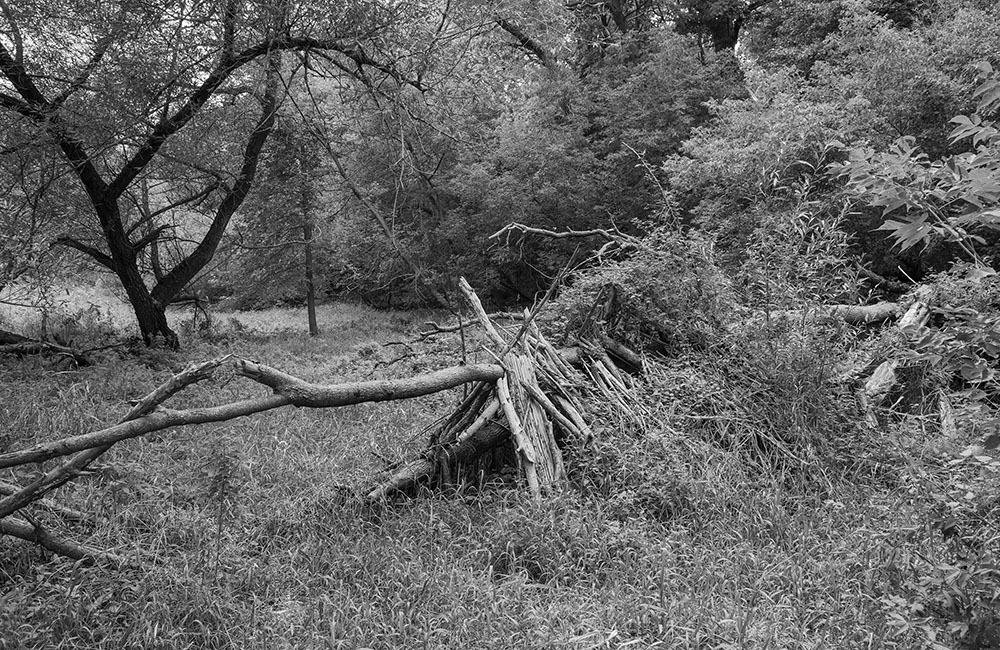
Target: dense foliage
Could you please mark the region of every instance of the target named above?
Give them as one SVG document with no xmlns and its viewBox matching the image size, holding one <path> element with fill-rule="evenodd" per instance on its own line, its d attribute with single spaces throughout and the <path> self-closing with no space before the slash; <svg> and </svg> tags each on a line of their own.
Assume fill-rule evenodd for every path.
<svg viewBox="0 0 1000 650">
<path fill-rule="evenodd" d="M 495 361 L 478 350 L 473 329 L 416 333 L 426 306 L 458 310 L 454 280 L 465 275 L 491 308 L 546 304 L 533 321 L 572 360 L 590 352 L 623 390 L 588 405 L 594 439 L 564 446 L 570 478 L 563 494 L 525 505 L 505 472 L 462 479 L 446 497 L 417 499 L 393 509 L 363 508 L 346 498 L 343 484 L 417 452 L 445 397 L 327 410 L 298 409 L 119 446 L 29 514 L 35 532 L 64 529 L 137 561 L 116 572 L 40 558 L 35 548 L 0 535 L 0 648 L 374 647 L 1000 648 L 1000 116 L 1000 7 L 991 0 L 724 0 L 285 2 L 266 0 L 89 2 L 0 0 L 0 337 L 8 328 L 87 350 L 95 364 L 70 368 L 75 356 L 0 358 L 0 454 L 99 426 L 190 361 L 238 353 L 320 382 L 402 376 L 461 361 Z M 97 302 L 95 283 L 126 301 L 146 343 L 186 341 L 182 351 L 112 341 L 128 324 Z M 192 387 L 196 407 L 246 396 L 229 380 Z M 307 337 L 301 308 L 312 290 L 328 300 Z M 1 494 L 33 476 L 4 471 Z M 166 307 L 184 297 L 197 300 L 195 316 Z M 875 322 L 837 316 L 876 309 Z M 918 324 L 882 323 L 910 312 Z"/>
</svg>

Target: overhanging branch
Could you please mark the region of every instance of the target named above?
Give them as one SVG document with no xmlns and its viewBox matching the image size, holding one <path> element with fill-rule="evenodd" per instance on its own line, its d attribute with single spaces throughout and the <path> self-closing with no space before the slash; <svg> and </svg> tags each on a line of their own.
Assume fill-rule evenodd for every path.
<svg viewBox="0 0 1000 650">
<path fill-rule="evenodd" d="M 51 246 L 60 245 L 75 249 L 87 255 L 103 266 L 113 271 L 115 267 L 113 259 L 107 254 L 94 247 L 68 236 L 63 236 L 56 239 Z"/>
<path fill-rule="evenodd" d="M 547 49 L 536 40 L 529 36 L 517 25 L 504 18 L 497 17 L 494 22 L 503 30 L 515 38 L 521 48 L 535 56 L 544 67 L 549 68 L 554 68 L 557 62 L 556 57 L 550 53 Z"/>
<path fill-rule="evenodd" d="M 400 83 L 424 90 L 419 81 L 407 79 L 396 68 L 370 57 L 356 41 L 285 36 L 259 43 L 230 57 L 224 53 L 219 62 L 203 83 L 194 91 L 185 104 L 156 127 L 109 186 L 109 192 L 114 196 L 119 196 L 154 157 L 167 139 L 190 122 L 208 100 L 236 71 L 251 62 L 276 51 L 324 50 L 337 52 L 361 66 L 370 67 L 382 71 Z"/>
</svg>

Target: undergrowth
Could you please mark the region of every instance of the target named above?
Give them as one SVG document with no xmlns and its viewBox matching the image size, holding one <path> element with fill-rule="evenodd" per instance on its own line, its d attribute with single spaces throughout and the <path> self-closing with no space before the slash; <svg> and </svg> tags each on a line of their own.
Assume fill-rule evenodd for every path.
<svg viewBox="0 0 1000 650">
<path fill-rule="evenodd" d="M 570 486 L 536 505 L 504 480 L 423 495 L 379 508 L 360 507 L 348 490 L 384 464 L 423 447 L 425 430 L 458 395 L 321 410 L 284 410 L 226 423 L 168 431 L 117 445 L 83 478 L 55 493 L 60 502 L 92 514 L 92 522 L 68 525 L 39 507 L 38 520 L 75 540 L 108 549 L 133 561 L 119 571 L 67 561 L 11 538 L 0 538 L 0 648 L 324 648 L 871 648 L 994 647 L 1000 579 L 995 568 L 999 526 L 997 464 L 983 447 L 968 453 L 965 439 L 944 444 L 922 414 L 896 419 L 881 429 L 868 428 L 853 396 L 832 380 L 854 334 L 828 325 L 775 321 L 737 330 L 712 325 L 700 345 L 675 358 L 651 363 L 635 397 L 645 405 L 641 427 L 625 427 L 619 419 L 596 420 L 594 444 L 572 456 Z M 110 351 L 94 367 L 65 371 L 32 358 L 0 362 L 0 448 L 15 448 L 100 427 L 121 417 L 128 404 L 188 363 L 232 351 L 322 383 L 403 375 L 455 362 L 460 342 L 383 347 L 371 339 L 405 340 L 412 336 L 412 320 L 367 311 L 314 339 L 299 331 L 242 329 L 193 336 L 183 353 Z M 232 379 L 196 385 L 175 399 L 178 407 L 228 402 L 258 390 Z"/>
</svg>

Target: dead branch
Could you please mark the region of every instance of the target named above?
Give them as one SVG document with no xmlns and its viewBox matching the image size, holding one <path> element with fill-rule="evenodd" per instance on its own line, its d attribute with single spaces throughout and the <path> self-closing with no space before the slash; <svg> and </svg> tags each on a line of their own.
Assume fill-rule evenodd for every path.
<svg viewBox="0 0 1000 650">
<path fill-rule="evenodd" d="M 0 534 L 8 535 L 34 543 L 56 554 L 76 560 L 107 563 L 120 566 L 125 563 L 123 559 L 117 555 L 82 545 L 54 536 L 39 525 L 8 518 L 0 520 Z"/>
<path fill-rule="evenodd" d="M 411 398 L 437 392 L 475 381 L 495 381 L 504 374 L 500 366 L 484 364 L 449 368 L 407 379 L 370 381 L 331 385 L 312 384 L 264 365 L 240 359 L 237 363 L 237 373 L 275 389 L 275 394 L 212 407 L 183 410 L 158 409 L 154 412 L 101 430 L 36 445 L 28 449 L 0 454 L 0 469 L 43 461 L 141 436 L 156 431 L 179 426 L 224 421 L 289 405 L 304 407 L 333 407 L 369 402 Z M 0 501 L 0 517 L 7 516 L 5 501 Z"/>
<path fill-rule="evenodd" d="M 405 379 L 368 381 L 334 385 L 324 385 L 312 384 L 269 367 L 250 361 L 242 360 L 237 362 L 237 373 L 272 388 L 277 394 L 287 398 L 290 404 L 300 407 L 334 407 L 360 403 L 404 399 L 431 394 L 476 381 L 494 381 L 503 376 L 503 370 L 499 365 L 479 364 L 453 367 Z"/>
<path fill-rule="evenodd" d="M 90 366 L 90 361 L 86 354 L 63 345 L 32 339 L 4 331 L 0 336 L 0 354 L 13 354 L 22 355 L 51 353 L 72 358 L 78 366 Z"/>
<path fill-rule="evenodd" d="M 641 245 L 640 239 L 624 234 L 616 228 L 612 230 L 602 229 L 576 230 L 556 231 L 528 226 L 517 222 L 512 222 L 488 237 L 492 239 L 497 239 L 514 232 L 519 232 L 523 235 L 532 234 L 558 239 L 589 237 L 598 236 L 610 241 L 637 246 Z"/>
<path fill-rule="evenodd" d="M 41 507 L 59 516 L 64 519 L 81 523 L 91 523 L 94 519 L 90 514 L 63 505 L 47 499 L 38 499 L 37 502 Z M 13 484 L 0 481 L 0 495 L 9 496 L 17 493 L 23 488 Z"/>
<path fill-rule="evenodd" d="M 420 332 L 420 340 L 439 334 L 455 332 L 460 330 L 464 324 L 445 325 L 441 325 L 433 321 L 428 321 L 423 324 L 428 328 Z M 506 319 L 517 321 L 523 321 L 525 318 L 524 314 L 520 314 L 512 312 L 496 312 L 488 315 L 491 320 Z"/>
<path fill-rule="evenodd" d="M 77 456 L 45 474 L 28 485 L 0 501 L 0 519 L 13 513 L 76 477 L 89 464 L 108 450 L 118 439 L 111 439 L 80 447 L 66 446 L 69 450 L 56 456 L 79 452 Z M 192 366 L 172 377 L 137 403 L 122 420 L 119 426 L 131 424 L 140 421 L 167 399 L 189 385 L 207 378 L 223 363 L 230 358 L 230 354 L 222 357 Z M 53 444 L 58 444 L 72 439 L 64 439 Z"/>
<path fill-rule="evenodd" d="M 802 310 L 781 310 L 769 312 L 766 316 L 772 319 L 784 319 L 790 321 L 796 321 L 813 322 L 828 319 L 841 321 L 853 325 L 868 325 L 877 324 L 897 319 L 900 315 L 900 307 L 898 303 L 892 302 L 884 302 L 871 305 L 828 305 Z M 766 315 L 758 315 L 752 320 L 759 321 Z"/>
<path fill-rule="evenodd" d="M 855 265 L 860 274 L 873 281 L 878 285 L 884 286 L 887 290 L 898 293 L 904 293 L 910 290 L 912 286 L 905 283 L 889 279 L 874 272 L 855 261 Z"/>
</svg>

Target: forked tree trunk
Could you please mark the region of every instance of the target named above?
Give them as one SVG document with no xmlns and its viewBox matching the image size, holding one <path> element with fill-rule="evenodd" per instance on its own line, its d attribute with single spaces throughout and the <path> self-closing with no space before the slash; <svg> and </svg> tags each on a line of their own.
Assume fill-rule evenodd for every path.
<svg viewBox="0 0 1000 650">
<path fill-rule="evenodd" d="M 152 345 L 160 336 L 168 348 L 175 349 L 179 348 L 179 339 L 177 335 L 170 327 L 167 320 L 165 310 L 166 306 L 152 297 L 137 267 L 133 264 L 126 264 L 123 268 L 117 269 L 116 274 L 122 284 L 134 313 L 143 341 L 148 345 Z"/>
<path fill-rule="evenodd" d="M 165 345 L 172 349 L 179 349 L 179 339 L 177 335 L 170 327 L 166 318 L 165 307 L 150 296 L 144 285 L 139 285 L 137 292 L 130 291 L 127 285 L 125 287 L 138 324 L 143 341 L 148 345 L 152 345 L 161 336 Z"/>
</svg>

